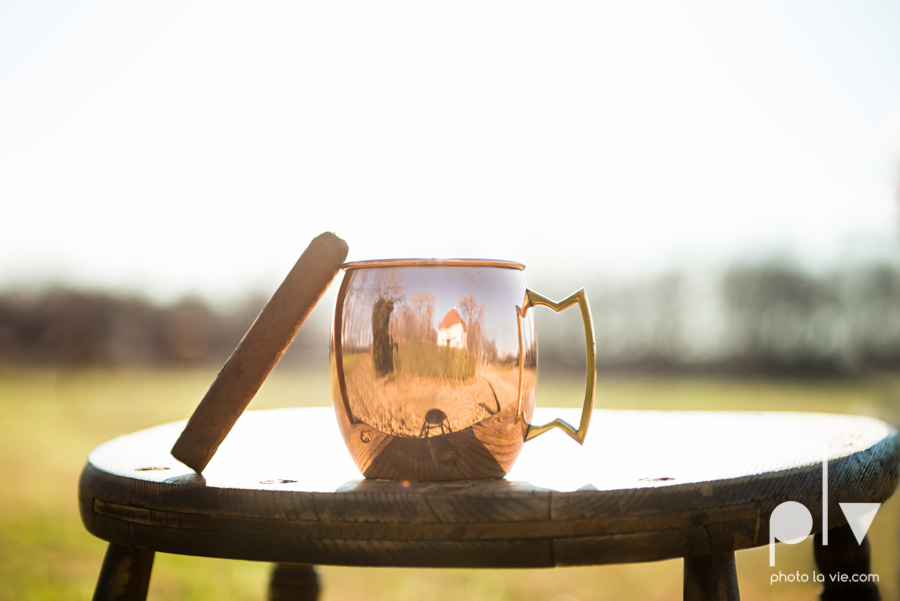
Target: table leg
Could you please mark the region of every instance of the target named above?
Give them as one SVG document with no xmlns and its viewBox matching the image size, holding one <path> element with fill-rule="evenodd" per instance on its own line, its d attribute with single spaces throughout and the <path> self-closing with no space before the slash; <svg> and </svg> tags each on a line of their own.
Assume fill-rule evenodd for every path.
<svg viewBox="0 0 900 601">
<path fill-rule="evenodd" d="M 286 563 L 279 563 L 274 566 L 270 582 L 268 596 L 268 601 L 316 601 L 319 597 L 320 586 L 315 568 L 310 565 Z"/>
<path fill-rule="evenodd" d="M 128 548 L 114 544 L 110 544 L 107 549 L 93 597 L 93 601 L 142 601 L 146 600 L 154 556 L 154 551 Z"/>
<path fill-rule="evenodd" d="M 684 558 L 684 579 L 683 584 L 685 601 L 739 601 L 739 594 L 734 555 L 733 551 L 727 553 Z"/>
<path fill-rule="evenodd" d="M 870 570 L 871 549 L 868 537 L 863 538 L 862 544 L 858 544 L 850 526 L 846 525 L 829 530 L 828 545 L 823 547 L 821 533 L 817 533 L 814 538 L 814 553 L 817 565 L 824 576 L 824 589 L 820 596 L 823 601 L 880 601 L 880 594 L 876 583 L 868 581 Z M 864 577 L 865 582 L 851 582 L 854 576 Z"/>
</svg>

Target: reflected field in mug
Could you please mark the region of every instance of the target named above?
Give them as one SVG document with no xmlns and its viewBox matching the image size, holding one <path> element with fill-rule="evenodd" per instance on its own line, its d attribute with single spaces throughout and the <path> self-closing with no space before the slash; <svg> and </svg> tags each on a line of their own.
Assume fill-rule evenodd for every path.
<svg viewBox="0 0 900 601">
<path fill-rule="evenodd" d="M 344 356 L 344 370 L 352 415 L 387 434 L 422 438 L 461 430 L 500 412 L 505 407 L 518 404 L 518 366 L 475 365 L 472 376 L 461 380 L 444 376 L 420 375 L 413 371 L 404 374 L 402 358 L 396 362 L 397 367 L 392 377 L 377 377 L 371 351 Z M 529 370 L 531 376 L 526 384 L 533 388 L 535 379 L 533 370 Z"/>
</svg>

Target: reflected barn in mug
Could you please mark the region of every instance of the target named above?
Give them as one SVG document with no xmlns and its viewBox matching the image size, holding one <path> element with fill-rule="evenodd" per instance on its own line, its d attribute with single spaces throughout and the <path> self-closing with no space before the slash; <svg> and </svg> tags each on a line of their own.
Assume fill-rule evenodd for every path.
<svg viewBox="0 0 900 601">
<path fill-rule="evenodd" d="M 509 471 L 526 438 L 534 406 L 537 371 L 537 345 L 533 311 L 528 311 L 530 297 L 521 272 L 523 265 L 506 261 L 451 259 L 362 261 L 344 265 L 345 273 L 336 302 L 330 348 L 333 399 L 342 435 L 359 469 L 366 477 L 400 480 L 441 480 L 502 477 Z"/>
</svg>

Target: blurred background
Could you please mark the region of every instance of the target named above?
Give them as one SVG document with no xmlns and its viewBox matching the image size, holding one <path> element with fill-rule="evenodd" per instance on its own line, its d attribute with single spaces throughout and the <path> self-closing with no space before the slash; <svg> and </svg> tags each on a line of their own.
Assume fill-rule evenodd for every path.
<svg viewBox="0 0 900 601">
<path fill-rule="evenodd" d="M 530 287 L 558 299 L 584 286 L 592 302 L 597 339 L 600 408 L 791 410 L 863 413 L 900 423 L 900 6 L 890 2 L 759 2 L 738 7 L 709 2 L 455 3 L 451 4 L 332 2 L 293 4 L 50 2 L 0 2 L 0 464 L 12 483 L 0 491 L 0 599 L 86 598 L 92 590 L 105 546 L 81 528 L 74 497 L 78 475 L 89 450 L 115 435 L 189 416 L 220 366 L 311 238 L 327 229 L 348 240 L 351 260 L 399 257 L 467 256 L 521 260 Z M 651 565 L 527 572 L 322 569 L 326 599 L 668 599 L 680 595 L 680 561 Z M 326 353 L 334 290 L 320 303 L 252 408 L 330 404 Z M 261 598 L 268 566 L 160 555 L 151 585 L 151 599 Z M 580 319 L 539 313 L 541 405 L 576 405 L 584 366 Z M 884 505 L 871 535 L 884 599 L 900 599 L 899 502 Z M 816 585 L 770 585 L 765 553 L 737 554 L 744 599 L 817 598 Z M 789 547 L 797 570 L 813 571 L 809 544 Z"/>
</svg>

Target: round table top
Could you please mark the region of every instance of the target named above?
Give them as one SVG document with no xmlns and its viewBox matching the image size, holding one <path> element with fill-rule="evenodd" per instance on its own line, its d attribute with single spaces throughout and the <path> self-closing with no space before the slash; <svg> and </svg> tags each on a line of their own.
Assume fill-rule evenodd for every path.
<svg viewBox="0 0 900 601">
<path fill-rule="evenodd" d="M 89 532 L 112 543 L 164 552 L 262 561 L 364 566 L 533 567 L 618 563 L 704 555 L 767 544 L 769 513 L 782 501 L 797 501 L 811 510 L 815 532 L 822 529 L 823 452 L 827 459 L 829 528 L 847 523 L 838 503 L 885 501 L 897 487 L 900 450 L 896 429 L 869 417 L 798 413 L 595 411 L 584 447 L 555 431 L 527 443 L 511 472 L 504 479 L 443 482 L 403 482 L 363 479 L 345 448 L 331 407 L 245 412 L 201 476 L 177 461 L 168 453 L 186 422 L 167 424 L 117 438 L 94 449 L 82 474 L 79 495 L 82 518 Z M 536 410 L 535 421 L 560 417 L 578 423 L 578 410 Z"/>
</svg>

